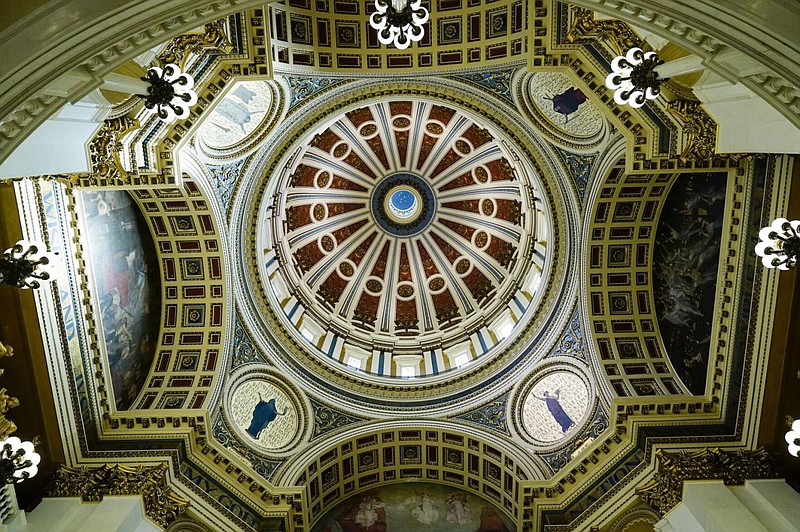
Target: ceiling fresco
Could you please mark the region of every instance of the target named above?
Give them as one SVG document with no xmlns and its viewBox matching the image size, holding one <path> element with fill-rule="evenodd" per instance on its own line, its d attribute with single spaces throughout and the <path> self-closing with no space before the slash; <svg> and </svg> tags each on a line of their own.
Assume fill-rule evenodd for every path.
<svg viewBox="0 0 800 532">
<path fill-rule="evenodd" d="M 764 283 L 746 250 L 772 197 L 781 197 L 785 168 L 770 158 L 683 158 L 696 130 L 658 100 L 639 110 L 618 110 L 601 84 L 616 44 L 599 37 L 577 43 L 566 40 L 577 10 L 559 2 L 436 1 L 429 36 L 407 59 L 431 73 L 370 76 L 369 65 L 401 73 L 400 53 L 372 46 L 363 27 L 370 7 L 358 2 L 291 1 L 237 14 L 221 22 L 232 41 L 229 53 L 187 52 L 186 67 L 195 70 L 200 101 L 187 122 L 165 126 L 142 115 L 109 119 L 89 148 L 98 162 L 118 169 L 118 174 L 69 176 L 15 184 L 35 226 L 67 260 L 55 293 L 41 300 L 59 311 L 42 325 L 50 336 L 52 386 L 70 401 L 59 415 L 76 464 L 115 460 L 165 465 L 177 493 L 191 500 L 189 515 L 217 530 L 453 530 L 569 530 L 612 521 L 636 504 L 631 489 L 656 477 L 655 448 L 680 445 L 745 445 L 752 432 L 751 396 L 764 386 L 754 354 L 764 340 Z M 123 313 L 143 326 L 128 333 Z M 108 193 L 109 181 L 127 189 Z M 474 56 L 474 69 L 457 68 Z"/>
</svg>

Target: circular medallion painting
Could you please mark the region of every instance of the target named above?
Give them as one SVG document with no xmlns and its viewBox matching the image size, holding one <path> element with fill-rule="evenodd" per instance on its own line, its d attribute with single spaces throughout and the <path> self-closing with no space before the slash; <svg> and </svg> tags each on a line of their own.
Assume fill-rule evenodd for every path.
<svg viewBox="0 0 800 532">
<path fill-rule="evenodd" d="M 254 375 L 235 386 L 229 396 L 228 412 L 233 425 L 247 444 L 268 454 L 284 450 L 297 439 L 301 428 L 301 415 L 297 402 L 268 375 Z"/>
<path fill-rule="evenodd" d="M 525 431 L 535 440 L 547 443 L 557 441 L 574 433 L 583 419 L 589 407 L 590 394 L 588 388 L 583 379 L 571 372 L 566 370 L 552 372 L 536 381 L 526 394 L 522 409 L 522 424 Z"/>
<path fill-rule="evenodd" d="M 603 126 L 603 115 L 580 89 L 564 74 L 552 72 L 535 73 L 531 78 L 528 86 L 531 98 L 536 106 L 541 112 L 552 124 L 566 132 L 581 137 L 590 137 L 598 133 Z"/>
</svg>

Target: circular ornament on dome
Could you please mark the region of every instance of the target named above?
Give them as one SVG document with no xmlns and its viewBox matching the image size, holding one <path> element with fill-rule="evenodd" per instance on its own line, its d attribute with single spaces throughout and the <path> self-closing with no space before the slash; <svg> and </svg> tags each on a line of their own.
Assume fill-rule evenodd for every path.
<svg viewBox="0 0 800 532">
<path fill-rule="evenodd" d="M 391 235 L 402 237 L 413 236 L 427 227 L 433 219 L 435 212 L 435 199 L 433 191 L 428 183 L 419 176 L 407 172 L 403 172 L 385 177 L 373 190 L 371 202 L 371 213 L 378 225 L 385 231 Z"/>
<path fill-rule="evenodd" d="M 264 370 L 249 369 L 232 378 L 226 408 L 231 425 L 242 441 L 254 449 L 271 456 L 280 456 L 292 450 L 303 435 L 306 416 L 303 402 L 298 391 L 289 388 L 277 377 Z"/>
<path fill-rule="evenodd" d="M 548 444 L 570 437 L 579 429 L 590 409 L 591 394 L 586 379 L 572 371 L 565 369 L 556 369 L 552 369 L 534 380 L 524 391 L 520 420 L 523 430 L 535 441 Z"/>
</svg>

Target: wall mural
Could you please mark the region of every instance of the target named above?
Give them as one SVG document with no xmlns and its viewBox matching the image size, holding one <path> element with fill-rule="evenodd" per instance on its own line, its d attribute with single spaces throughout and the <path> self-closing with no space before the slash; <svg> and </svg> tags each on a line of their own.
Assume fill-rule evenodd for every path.
<svg viewBox="0 0 800 532">
<path fill-rule="evenodd" d="M 249 437 L 247 443 L 259 450 L 267 452 L 283 448 L 294 439 L 298 431 L 299 422 L 296 410 L 287 394 L 273 383 L 258 379 L 252 379 L 244 382 L 234 390 L 230 397 L 229 409 L 234 425 L 240 429 Z"/>
<path fill-rule="evenodd" d="M 272 99 L 272 93 L 269 86 L 264 82 L 252 81 L 254 82 L 238 82 L 214 108 L 207 120 L 202 124 L 199 134 L 204 142 L 211 147 L 219 149 L 230 146 L 240 141 L 257 128 L 269 110 Z"/>
<path fill-rule="evenodd" d="M 528 89 L 533 102 L 544 116 L 551 121 L 553 125 L 573 135 L 587 137 L 597 134 L 603 126 L 604 119 L 602 114 L 579 88 L 575 87 L 574 82 L 564 74 L 553 72 L 545 72 L 532 75 L 528 85 Z"/>
<path fill-rule="evenodd" d="M 424 530 L 428 532 L 447 532 L 458 531 L 481 532 L 509 532 L 516 530 L 516 526 L 493 504 L 477 496 L 449 486 L 413 482 L 386 486 L 353 496 L 331 509 L 313 528 L 313 532 L 406 532 Z"/>
<path fill-rule="evenodd" d="M 657 317 L 666 350 L 675 370 L 692 394 L 705 394 L 705 388 L 719 259 L 725 198 L 726 177 L 724 173 L 706 174 L 683 174 L 675 181 L 662 209 L 654 245 L 653 264 L 653 286 Z"/>
<path fill-rule="evenodd" d="M 83 213 L 86 221 L 84 245 L 88 252 L 91 266 L 90 271 L 99 301 L 104 343 L 108 359 L 116 408 L 122 410 L 129 409 L 143 385 L 152 363 L 159 329 L 160 303 L 160 275 L 156 252 L 146 221 L 128 193 L 124 191 L 81 192 Z"/>
<path fill-rule="evenodd" d="M 522 420 L 524 428 L 532 438 L 538 441 L 547 443 L 557 441 L 570 435 L 575 431 L 585 415 L 589 406 L 589 391 L 582 379 L 573 373 L 566 371 L 558 371 L 548 374 L 536 382 L 527 393 L 523 403 Z"/>
</svg>

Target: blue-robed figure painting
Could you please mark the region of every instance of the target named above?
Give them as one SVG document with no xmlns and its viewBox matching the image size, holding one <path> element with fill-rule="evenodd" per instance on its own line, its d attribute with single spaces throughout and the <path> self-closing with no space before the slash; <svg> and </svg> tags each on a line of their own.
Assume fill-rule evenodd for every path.
<svg viewBox="0 0 800 532">
<path fill-rule="evenodd" d="M 275 398 L 264 401 L 259 392 L 259 400 L 253 409 L 252 419 L 250 425 L 245 431 L 254 439 L 258 439 L 261 432 L 273 421 L 280 415 L 286 414 L 288 408 L 284 407 L 283 412 L 278 412 Z"/>
<path fill-rule="evenodd" d="M 561 427 L 562 433 L 566 433 L 567 430 L 575 424 L 574 422 L 565 411 L 559 401 L 560 391 L 558 388 L 552 395 L 547 391 L 542 392 L 544 397 L 540 397 L 533 394 L 534 398 L 544 401 L 548 409 L 555 420 Z"/>
</svg>

